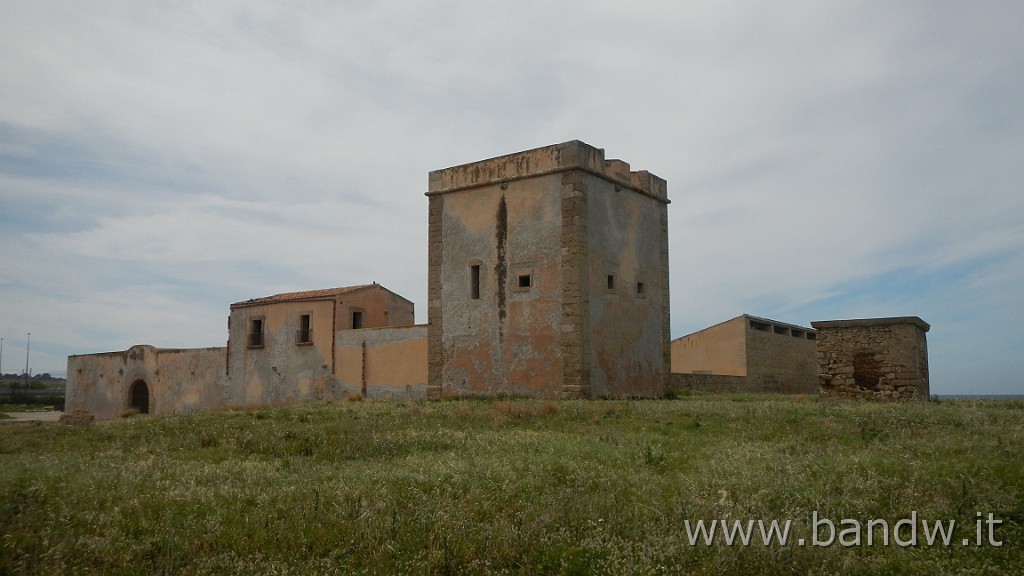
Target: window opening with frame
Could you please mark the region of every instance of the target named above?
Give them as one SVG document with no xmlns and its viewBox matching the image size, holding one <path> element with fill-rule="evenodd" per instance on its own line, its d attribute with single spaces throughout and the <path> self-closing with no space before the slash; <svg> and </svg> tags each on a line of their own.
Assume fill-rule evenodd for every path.
<svg viewBox="0 0 1024 576">
<path fill-rule="evenodd" d="M 257 318 L 250 321 L 250 328 L 248 336 L 248 347 L 253 348 L 259 348 L 264 346 L 264 322 L 263 318 Z"/>
<path fill-rule="evenodd" d="M 480 284 L 481 278 L 480 276 L 481 268 L 480 264 L 470 265 L 470 297 L 475 300 L 480 299 Z"/>
<path fill-rule="evenodd" d="M 312 343 L 311 314 L 302 314 L 299 318 L 299 327 L 296 334 L 296 344 L 308 344 Z"/>
</svg>

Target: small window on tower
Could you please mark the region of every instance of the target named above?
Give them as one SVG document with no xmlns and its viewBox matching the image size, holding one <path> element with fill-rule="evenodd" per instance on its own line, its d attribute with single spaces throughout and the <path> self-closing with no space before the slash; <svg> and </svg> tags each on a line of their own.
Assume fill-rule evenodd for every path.
<svg viewBox="0 0 1024 576">
<path fill-rule="evenodd" d="M 518 293 L 529 293 L 536 284 L 535 269 L 534 265 L 530 263 L 518 263 L 513 265 L 511 269 L 509 289 L 513 292 Z"/>
<path fill-rule="evenodd" d="M 363 311 L 352 311 L 352 329 L 359 329 L 363 328 Z"/>
<path fill-rule="evenodd" d="M 644 282 L 638 281 L 636 285 L 636 295 L 641 298 L 645 297 L 646 293 L 645 291 L 646 289 Z"/>
<path fill-rule="evenodd" d="M 615 278 L 614 274 L 608 274 L 607 277 L 607 288 L 610 292 L 611 291 L 615 289 Z"/>
<path fill-rule="evenodd" d="M 471 295 L 471 299 L 475 300 L 480 298 L 480 265 L 470 265 Z"/>
</svg>

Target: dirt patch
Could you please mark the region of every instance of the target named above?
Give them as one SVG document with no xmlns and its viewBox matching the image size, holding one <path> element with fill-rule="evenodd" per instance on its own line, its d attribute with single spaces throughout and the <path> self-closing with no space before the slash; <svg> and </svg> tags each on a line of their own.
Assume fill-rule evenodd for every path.
<svg viewBox="0 0 1024 576">
<path fill-rule="evenodd" d="M 11 418 L 0 420 L 0 424 L 37 421 L 42 422 L 57 422 L 63 413 L 58 411 L 41 411 L 39 412 L 9 412 L 5 413 Z"/>
</svg>

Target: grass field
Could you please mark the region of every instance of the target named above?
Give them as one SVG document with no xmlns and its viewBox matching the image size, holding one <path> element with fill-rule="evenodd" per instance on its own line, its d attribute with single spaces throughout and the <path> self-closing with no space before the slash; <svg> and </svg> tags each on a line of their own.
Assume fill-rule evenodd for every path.
<svg viewBox="0 0 1024 576">
<path fill-rule="evenodd" d="M 53 424 L 4 424 L 0 431 L 0 574 L 351 574 L 545 574 L 1009 574 L 1024 568 L 1024 401 L 954 401 L 900 404 L 822 402 L 810 397 L 691 397 L 664 401 L 588 401 L 492 400 L 408 403 L 350 402 L 165 417 L 140 416 L 79 428 Z M 763 544 L 755 527 L 751 545 L 727 545 L 721 532 L 710 545 L 701 537 L 692 545 L 686 526 L 718 519 L 745 527 L 748 520 L 792 521 L 787 544 Z M 926 543 L 922 522 L 957 522 L 948 545 Z M 867 521 L 883 519 L 891 530 L 888 546 L 877 522 L 867 545 Z M 906 526 L 892 537 L 894 525 L 914 518 L 917 544 L 904 546 L 915 534 Z M 977 542 L 978 513 L 982 513 L 982 545 Z M 829 546 L 829 533 L 824 518 L 836 527 Z"/>
</svg>

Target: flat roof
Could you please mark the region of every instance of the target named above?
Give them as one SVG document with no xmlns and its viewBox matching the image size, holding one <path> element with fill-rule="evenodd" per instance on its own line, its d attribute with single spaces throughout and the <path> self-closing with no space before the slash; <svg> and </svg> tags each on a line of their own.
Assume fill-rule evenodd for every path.
<svg viewBox="0 0 1024 576">
<path fill-rule="evenodd" d="M 900 317 L 871 318 L 825 321 L 816 321 L 811 323 L 815 329 L 832 329 L 858 327 L 867 327 L 902 324 L 911 324 L 920 328 L 925 332 L 929 331 L 930 325 L 917 316 L 904 316 Z"/>
</svg>

